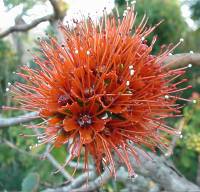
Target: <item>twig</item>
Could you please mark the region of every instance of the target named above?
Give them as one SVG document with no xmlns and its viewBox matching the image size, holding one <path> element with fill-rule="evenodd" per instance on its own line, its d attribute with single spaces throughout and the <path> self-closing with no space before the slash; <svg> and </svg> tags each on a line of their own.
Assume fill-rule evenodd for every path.
<svg viewBox="0 0 200 192">
<path fill-rule="evenodd" d="M 84 169 L 84 164 L 79 162 L 78 165 L 76 162 L 70 161 L 68 164 L 68 166 L 75 168 L 78 170 L 80 170 Z M 95 169 L 94 168 L 94 166 L 90 165 L 89 165 L 88 169 L 91 170 Z"/>
<path fill-rule="evenodd" d="M 135 159 L 130 155 L 131 163 L 137 173 L 143 176 L 148 177 L 150 178 L 161 186 L 165 191 L 182 192 L 195 191 L 193 192 L 200 191 L 200 188 L 196 185 L 188 180 L 182 175 L 178 172 L 172 162 L 165 159 L 165 158 L 157 156 L 157 155 L 152 153 L 148 153 L 151 158 L 152 159 L 148 159 L 142 154 L 144 154 L 141 150 L 137 149 L 136 148 L 142 166 L 139 166 Z"/>
<path fill-rule="evenodd" d="M 84 187 L 78 188 L 80 189 L 71 190 L 74 192 L 83 192 L 88 191 L 86 192 L 95 191 L 93 190 L 97 189 L 104 184 L 111 178 L 111 174 L 109 168 L 105 168 L 107 169 L 98 177 L 93 181 L 92 181 L 87 185 Z"/>
<path fill-rule="evenodd" d="M 62 167 L 59 163 L 49 152 L 49 150 L 51 145 L 50 143 L 46 145 L 46 148 L 45 153 L 40 157 L 46 157 L 54 167 L 60 171 L 60 174 L 61 172 L 63 176 L 70 181 L 73 181 L 73 177 L 63 168 L 65 167 Z M 38 129 L 34 129 L 35 133 L 38 135 L 40 135 L 40 131 Z"/>
<path fill-rule="evenodd" d="M 7 118 L 0 118 L 0 128 L 3 128 L 11 126 L 20 124 L 21 123 L 26 123 L 38 118 L 39 118 L 38 113 L 36 112 L 31 112 L 17 117 Z"/>
<path fill-rule="evenodd" d="M 182 137 L 182 135 L 178 136 L 179 135 L 174 135 L 172 139 L 171 144 L 168 149 L 167 153 L 165 155 L 166 157 L 170 157 L 173 153 L 173 151 L 176 145 L 177 140 L 181 137 Z M 177 131 L 181 133 L 185 123 L 185 119 L 183 118 L 182 118 L 179 123 L 179 125 Z"/>
<path fill-rule="evenodd" d="M 182 54 L 177 54 L 169 56 L 164 62 L 164 64 L 167 66 L 164 68 L 176 68 L 185 66 L 189 64 L 194 64 L 192 65 L 200 66 L 200 53 L 180 53 Z"/>
<path fill-rule="evenodd" d="M 85 183 L 85 181 L 93 180 L 96 176 L 96 175 L 94 171 L 88 171 L 90 172 L 86 172 L 82 174 L 76 178 L 74 180 L 70 185 L 59 188 L 53 189 L 47 189 L 43 191 L 45 192 L 61 192 L 74 191 L 73 189 L 79 188 L 81 186 Z"/>
<path fill-rule="evenodd" d="M 60 170 L 60 174 L 61 172 L 63 176 L 67 179 L 71 181 L 73 181 L 74 180 L 72 176 L 63 168 L 53 156 L 49 153 L 47 153 L 46 156 L 49 161 L 50 161 L 53 166 Z"/>
<path fill-rule="evenodd" d="M 16 32 L 25 32 L 35 27 L 39 24 L 46 21 L 51 21 L 49 20 L 53 19 L 54 15 L 49 15 L 36 19 L 29 24 L 16 25 L 9 28 L 3 32 L 0 33 L 0 38 L 1 38 L 5 37 L 11 33 Z"/>
<path fill-rule="evenodd" d="M 49 0 L 53 8 L 53 14 L 47 15 L 43 17 L 36 19 L 29 24 L 26 24 L 16 25 L 9 28 L 3 32 L 0 33 L 0 38 L 6 37 L 8 35 L 14 32 L 25 32 L 35 27 L 39 24 L 43 22 L 50 21 L 48 22 L 53 22 L 51 21 L 62 19 L 64 17 L 63 12 L 62 14 L 59 8 L 58 4 L 56 0 Z"/>
<path fill-rule="evenodd" d="M 9 141 L 5 139 L 3 140 L 3 144 L 4 144 L 13 149 L 23 154 L 33 156 L 31 157 L 38 158 L 39 160 L 40 156 L 41 155 L 33 154 L 18 147 L 16 145 Z"/>
<path fill-rule="evenodd" d="M 61 21 L 64 16 L 63 13 L 62 14 L 58 5 L 57 0 L 49 0 L 49 1 L 51 4 L 53 8 L 54 12 L 54 20 L 59 20 L 60 19 Z"/>
</svg>

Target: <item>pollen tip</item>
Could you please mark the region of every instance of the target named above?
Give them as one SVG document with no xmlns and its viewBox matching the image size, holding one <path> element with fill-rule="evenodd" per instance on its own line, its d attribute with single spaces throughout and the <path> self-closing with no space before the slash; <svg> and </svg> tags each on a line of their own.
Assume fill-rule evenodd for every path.
<svg viewBox="0 0 200 192">
<path fill-rule="evenodd" d="M 132 174 L 131 173 L 129 177 L 132 179 L 135 179 L 139 176 L 135 173 Z"/>
<path fill-rule="evenodd" d="M 188 64 L 188 67 L 191 68 L 192 66 L 192 64 Z"/>
<path fill-rule="evenodd" d="M 127 81 L 126 84 L 128 87 L 130 85 L 130 81 Z"/>
<path fill-rule="evenodd" d="M 197 103 L 197 100 L 194 100 L 192 101 L 194 105 L 195 104 Z"/>
<path fill-rule="evenodd" d="M 168 95 L 163 96 L 166 98 L 164 99 L 169 99 L 171 97 Z"/>
<path fill-rule="evenodd" d="M 194 54 L 194 50 L 193 52 L 192 50 L 188 53 L 193 54 Z"/>
<path fill-rule="evenodd" d="M 163 155 L 166 157 L 170 157 L 171 155 L 171 153 L 169 152 L 167 152 Z"/>
<path fill-rule="evenodd" d="M 133 65 L 131 65 L 130 64 L 129 69 L 133 69 Z"/>
<path fill-rule="evenodd" d="M 184 39 L 182 38 L 180 38 L 180 42 L 184 42 Z"/>
<path fill-rule="evenodd" d="M 133 6 L 136 2 L 137 1 L 132 1 L 131 3 Z"/>
<path fill-rule="evenodd" d="M 181 131 L 175 131 L 175 134 L 180 136 L 181 135 Z"/>
<path fill-rule="evenodd" d="M 130 69 L 130 75 L 133 76 L 135 72 L 136 71 L 132 69 L 131 71 Z"/>
</svg>

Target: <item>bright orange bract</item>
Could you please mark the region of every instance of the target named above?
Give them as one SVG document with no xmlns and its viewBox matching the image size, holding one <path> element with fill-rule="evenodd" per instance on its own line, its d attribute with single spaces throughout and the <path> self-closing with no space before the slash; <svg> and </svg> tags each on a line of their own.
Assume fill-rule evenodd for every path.
<svg viewBox="0 0 200 192">
<path fill-rule="evenodd" d="M 129 157 L 131 153 L 138 161 L 137 151 L 134 147 L 148 148 L 154 151 L 158 148 L 162 149 L 167 147 L 166 133 L 173 134 L 177 133 L 163 122 L 165 118 L 178 116 L 180 112 L 180 106 L 174 102 L 179 98 L 179 92 L 189 87 L 180 90 L 177 86 L 184 81 L 173 83 L 174 79 L 184 74 L 184 68 L 172 70 L 168 70 L 163 66 L 163 62 L 174 47 L 168 47 L 158 55 L 151 55 L 152 49 L 156 39 L 155 37 L 149 46 L 145 38 L 155 29 L 146 27 L 147 18 L 144 18 L 139 26 L 132 28 L 136 19 L 133 8 L 128 8 L 127 13 L 121 20 L 105 14 L 101 20 L 93 21 L 89 18 L 84 21 L 79 22 L 75 22 L 76 26 L 73 30 L 68 26 L 61 25 L 60 29 L 64 38 L 62 46 L 54 37 L 47 40 L 40 40 L 42 56 L 38 57 L 34 55 L 34 62 L 39 66 L 33 70 L 27 66 L 22 67 L 23 71 L 19 74 L 25 81 L 25 83 L 17 83 L 11 88 L 16 100 L 20 102 L 22 109 L 33 111 L 39 111 L 42 118 L 46 119 L 42 125 L 38 125 L 38 128 L 44 128 L 44 133 L 41 138 L 42 143 L 52 142 L 57 147 L 67 144 L 69 154 L 72 159 L 78 157 L 78 162 L 82 151 L 84 152 L 85 166 L 87 169 L 89 155 L 93 157 L 98 172 L 101 172 L 101 165 L 111 165 L 111 172 L 115 171 L 113 153 L 114 151 L 121 161 L 125 163 L 130 174 L 134 174 Z"/>
</svg>

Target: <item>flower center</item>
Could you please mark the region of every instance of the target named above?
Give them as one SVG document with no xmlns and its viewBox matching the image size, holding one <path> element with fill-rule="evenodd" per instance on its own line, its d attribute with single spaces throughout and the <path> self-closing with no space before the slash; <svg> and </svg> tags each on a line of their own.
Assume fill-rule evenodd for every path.
<svg viewBox="0 0 200 192">
<path fill-rule="evenodd" d="M 67 95 L 60 95 L 58 98 L 58 104 L 62 106 L 66 105 L 70 100 L 69 96 Z"/>
<path fill-rule="evenodd" d="M 86 127 L 92 124 L 92 119 L 90 115 L 86 114 L 81 114 L 77 121 L 78 125 L 81 127 Z"/>
</svg>

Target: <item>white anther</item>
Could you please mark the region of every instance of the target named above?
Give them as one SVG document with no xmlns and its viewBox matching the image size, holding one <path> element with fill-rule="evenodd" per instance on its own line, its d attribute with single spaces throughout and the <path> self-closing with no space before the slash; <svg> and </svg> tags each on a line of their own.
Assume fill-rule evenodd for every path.
<svg viewBox="0 0 200 192">
<path fill-rule="evenodd" d="M 181 135 L 181 131 L 175 131 L 176 134 L 180 136 Z"/>
<path fill-rule="evenodd" d="M 171 53 L 169 53 L 169 56 L 174 55 Z"/>
<path fill-rule="evenodd" d="M 89 55 L 90 55 L 90 51 L 87 51 L 86 54 Z"/>
<path fill-rule="evenodd" d="M 168 157 L 172 154 L 168 152 L 164 154 L 166 158 L 167 157 Z"/>
<path fill-rule="evenodd" d="M 128 87 L 130 85 L 130 81 L 127 81 L 126 84 Z"/>
<path fill-rule="evenodd" d="M 130 70 L 133 69 L 133 65 L 130 65 L 129 68 Z"/>
<path fill-rule="evenodd" d="M 6 92 L 10 91 L 9 90 L 9 88 L 6 88 Z"/>
<path fill-rule="evenodd" d="M 195 104 L 197 103 L 197 100 L 195 100 L 191 101 Z"/>
<path fill-rule="evenodd" d="M 102 118 L 103 120 L 108 118 L 108 114 L 106 112 Z"/>
<path fill-rule="evenodd" d="M 180 139 L 184 138 L 183 137 L 182 133 L 180 136 Z"/>
<path fill-rule="evenodd" d="M 134 174 L 130 176 L 131 179 L 135 179 L 139 176 L 138 175 L 134 173 Z"/>
<path fill-rule="evenodd" d="M 131 3 L 132 5 L 136 3 L 136 1 L 132 1 Z"/>
<path fill-rule="evenodd" d="M 194 54 L 194 50 L 193 52 L 192 50 L 188 53 L 193 54 Z"/>
<path fill-rule="evenodd" d="M 180 42 L 184 42 L 184 39 L 182 38 L 180 38 Z"/>
<path fill-rule="evenodd" d="M 11 86 L 11 84 L 12 83 L 8 82 L 8 86 Z"/>
<path fill-rule="evenodd" d="M 169 99 L 169 95 L 165 95 L 165 97 L 164 95 L 165 99 Z"/>
<path fill-rule="evenodd" d="M 144 41 L 145 39 L 145 37 L 142 37 L 141 40 Z"/>
<path fill-rule="evenodd" d="M 78 50 L 75 50 L 75 54 L 78 54 Z"/>
<path fill-rule="evenodd" d="M 130 71 L 130 75 L 133 76 L 135 72 L 135 70 L 131 69 Z"/>
<path fill-rule="evenodd" d="M 132 7 L 127 7 L 127 10 L 130 10 L 131 8 Z"/>
<path fill-rule="evenodd" d="M 191 68 L 192 66 L 192 64 L 188 64 L 188 67 Z"/>
</svg>

